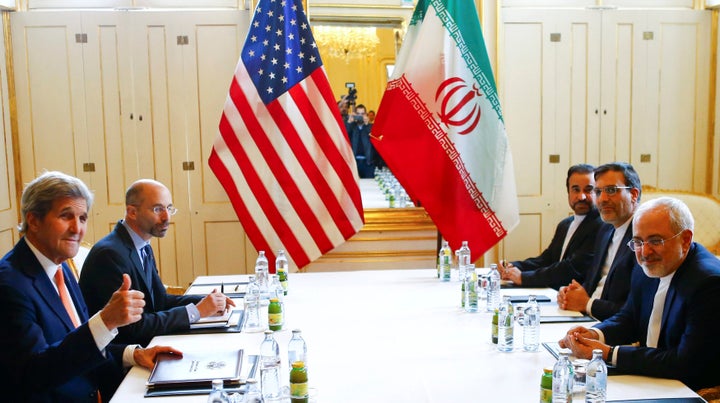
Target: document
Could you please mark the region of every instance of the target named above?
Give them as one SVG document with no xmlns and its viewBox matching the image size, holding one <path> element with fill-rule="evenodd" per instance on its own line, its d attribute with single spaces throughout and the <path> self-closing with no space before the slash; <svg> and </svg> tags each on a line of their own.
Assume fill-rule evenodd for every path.
<svg viewBox="0 0 720 403">
<path fill-rule="evenodd" d="M 241 379 L 240 375 L 243 356 L 243 349 L 185 352 L 182 356 L 173 354 L 163 354 L 159 355 L 155 366 L 147 382 L 148 389 L 157 389 L 197 387 L 210 388 L 213 379 L 223 379 L 226 385 L 240 384 Z"/>
</svg>

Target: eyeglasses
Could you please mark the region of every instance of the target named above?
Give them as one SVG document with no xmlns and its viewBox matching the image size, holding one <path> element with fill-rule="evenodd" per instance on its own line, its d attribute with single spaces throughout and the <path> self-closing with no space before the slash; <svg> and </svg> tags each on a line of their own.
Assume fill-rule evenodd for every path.
<svg viewBox="0 0 720 403">
<path fill-rule="evenodd" d="M 156 206 L 150 209 L 154 212 L 153 213 L 157 215 L 161 215 L 163 212 L 167 212 L 167 214 L 171 216 L 175 215 L 178 211 L 178 209 L 173 206 L 169 206 L 165 207 L 161 206 Z"/>
<path fill-rule="evenodd" d="M 155 206 L 149 209 L 156 215 L 160 215 L 164 212 L 167 212 L 168 215 L 171 216 L 175 215 L 178 211 L 178 209 L 171 205 L 166 207 L 160 206 Z M 138 205 L 132 205 L 139 209 L 141 207 Z"/>
<path fill-rule="evenodd" d="M 608 196 L 612 196 L 616 194 L 618 191 L 618 189 L 630 189 L 633 187 L 627 186 L 621 186 L 609 185 L 611 186 L 606 186 L 601 188 L 599 187 L 594 188 L 594 190 L 596 197 L 600 197 L 603 192 L 605 192 Z"/>
<path fill-rule="evenodd" d="M 647 244 L 652 248 L 656 248 L 663 247 L 665 242 L 673 239 L 680 235 L 685 230 L 681 230 L 681 231 L 669 238 L 664 239 L 660 238 L 651 238 L 646 241 L 644 241 L 637 239 L 632 239 L 626 244 L 630 249 L 635 252 L 642 250 L 643 246 Z"/>
</svg>

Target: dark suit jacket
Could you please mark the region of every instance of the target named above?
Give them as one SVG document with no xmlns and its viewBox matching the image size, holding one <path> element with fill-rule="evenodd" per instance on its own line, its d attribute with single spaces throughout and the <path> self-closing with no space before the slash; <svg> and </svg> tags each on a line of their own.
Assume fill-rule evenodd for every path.
<svg viewBox="0 0 720 403">
<path fill-rule="evenodd" d="M 168 294 L 156 270 L 152 270 L 152 277 L 149 283 L 144 273 L 140 258 L 129 234 L 120 221 L 113 231 L 94 245 L 83 264 L 80 281 L 80 286 L 91 314 L 102 309 L 111 296 L 122 284 L 122 274 L 127 273 L 131 279 L 131 288 L 144 293 L 146 305 L 141 320 L 133 324 L 120 328 L 117 340 L 129 343 L 137 343 L 145 346 L 155 336 L 189 329 L 189 321 L 185 305 L 200 302 L 201 296 L 177 296 Z"/>
<path fill-rule="evenodd" d="M 657 348 L 646 347 L 647 329 L 654 299 L 660 280 L 647 277 L 640 269 L 633 274 L 631 291 L 627 303 L 618 314 L 596 326 L 604 333 L 606 343 L 612 345 L 627 344 L 639 341 L 640 347 L 619 347 L 617 358 L 617 368 L 623 372 L 658 377 L 679 379 L 695 390 L 720 384 L 720 347 L 717 341 L 720 328 L 717 311 L 720 306 L 720 261 L 699 244 L 693 243 L 685 260 L 672 278 L 666 297 Z"/>
<path fill-rule="evenodd" d="M 573 220 L 573 216 L 563 219 L 558 225 L 550 245 L 539 256 L 521 261 L 512 262 L 514 266 L 522 270 L 522 287 L 550 287 L 557 289 L 568 284 L 574 279 L 580 283 L 584 282 L 586 273 L 593 260 L 596 236 L 600 226 L 607 225 L 602 222 L 596 209 L 592 209 L 578 227 L 569 242 L 566 251 L 564 259 L 560 260 L 563 246 L 567 232 Z"/>
<path fill-rule="evenodd" d="M 9 253 L 0 260 L 0 359 L 0 386 L 3 401 L 64 402 L 97 402 L 96 392 L 100 387 L 104 399 L 109 399 L 122 378 L 122 351 L 125 346 L 111 344 L 105 350 L 107 358 L 98 350 L 87 323 L 88 311 L 77 283 L 68 267 L 62 264 L 67 287 L 83 325 L 75 329 L 53 285 L 23 237 Z"/>
</svg>

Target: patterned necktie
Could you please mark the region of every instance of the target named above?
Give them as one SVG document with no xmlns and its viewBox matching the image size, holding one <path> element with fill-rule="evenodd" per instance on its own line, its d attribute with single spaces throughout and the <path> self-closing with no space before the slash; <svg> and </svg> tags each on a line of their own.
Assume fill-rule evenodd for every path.
<svg viewBox="0 0 720 403">
<path fill-rule="evenodd" d="M 64 279 L 64 275 L 63 271 L 62 266 L 58 266 L 58 269 L 54 277 L 55 283 L 58 289 L 59 297 L 65 308 L 75 328 L 79 327 L 79 322 L 76 316 L 73 303 L 71 298 L 66 288 Z"/>
<path fill-rule="evenodd" d="M 145 273 L 146 278 L 149 280 L 151 279 L 152 270 L 154 269 L 154 260 L 152 250 L 149 244 L 142 248 L 143 266 Z"/>
</svg>

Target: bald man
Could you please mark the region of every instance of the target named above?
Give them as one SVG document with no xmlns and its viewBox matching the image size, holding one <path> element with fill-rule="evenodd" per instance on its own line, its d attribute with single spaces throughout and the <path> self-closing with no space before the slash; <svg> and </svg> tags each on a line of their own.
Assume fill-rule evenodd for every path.
<svg viewBox="0 0 720 403">
<path fill-rule="evenodd" d="M 113 231 L 94 245 L 84 263 L 79 284 L 91 313 L 100 310 L 113 292 L 121 284 L 123 274 L 128 274 L 132 280 L 132 287 L 144 293 L 146 306 L 141 320 L 120 330 L 118 338 L 125 342 L 146 345 L 155 336 L 189 329 L 190 325 L 203 317 L 215 315 L 234 305 L 233 301 L 221 293 L 216 291 L 203 298 L 196 296 L 180 296 L 168 294 L 158 273 L 150 241 L 154 237 L 163 238 L 168 231 L 171 217 L 178 211 L 173 205 L 169 189 L 161 183 L 151 179 L 141 179 L 132 184 L 126 192 L 126 217 L 119 221 Z"/>
</svg>

